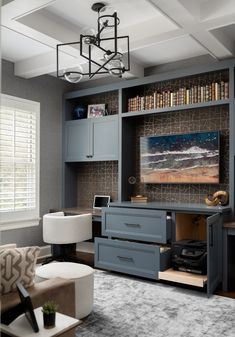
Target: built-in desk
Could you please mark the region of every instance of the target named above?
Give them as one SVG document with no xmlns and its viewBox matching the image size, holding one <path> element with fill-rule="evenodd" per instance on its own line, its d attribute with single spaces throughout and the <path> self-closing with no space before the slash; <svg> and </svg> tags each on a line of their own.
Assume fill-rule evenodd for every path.
<svg viewBox="0 0 235 337">
<path fill-rule="evenodd" d="M 66 208 L 60 209 L 67 214 L 80 214 L 91 213 L 92 215 L 92 220 L 94 221 L 101 222 L 102 212 L 101 210 L 91 208 L 75 207 L 73 208 Z"/>
<path fill-rule="evenodd" d="M 231 207 L 229 206 L 208 206 L 205 204 L 187 203 L 165 202 L 153 202 L 155 201 L 144 203 L 136 203 L 128 201 L 124 201 L 126 202 L 112 202 L 110 203 L 110 207 L 117 207 L 134 208 L 149 209 L 160 210 L 173 211 L 183 213 L 192 213 L 197 214 L 195 213 L 204 214 L 210 214 L 221 213 L 225 214 L 231 212 Z"/>
</svg>

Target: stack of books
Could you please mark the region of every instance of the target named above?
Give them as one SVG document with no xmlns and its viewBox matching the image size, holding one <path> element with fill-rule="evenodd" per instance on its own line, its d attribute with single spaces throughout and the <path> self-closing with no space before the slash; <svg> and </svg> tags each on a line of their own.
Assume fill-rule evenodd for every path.
<svg viewBox="0 0 235 337">
<path fill-rule="evenodd" d="M 138 195 L 134 197 L 131 197 L 131 202 L 136 203 L 145 203 L 149 200 L 146 200 L 149 198 L 142 196 L 144 195 Z"/>
</svg>

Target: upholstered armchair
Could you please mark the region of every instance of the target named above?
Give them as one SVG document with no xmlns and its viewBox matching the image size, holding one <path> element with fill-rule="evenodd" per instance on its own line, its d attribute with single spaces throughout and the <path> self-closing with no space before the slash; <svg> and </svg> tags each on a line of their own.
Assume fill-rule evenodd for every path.
<svg viewBox="0 0 235 337">
<path fill-rule="evenodd" d="M 85 214 L 73 215 L 65 215 L 64 212 L 56 212 L 54 213 L 50 213 L 43 216 L 43 238 L 44 242 L 52 245 L 52 258 L 47 259 L 45 263 L 49 262 L 53 260 L 70 260 L 67 256 L 70 252 L 76 249 L 76 243 L 88 240 L 92 238 L 92 213 Z"/>
<path fill-rule="evenodd" d="M 16 283 L 19 282 L 25 287 L 30 296 L 34 308 L 41 307 L 47 300 L 52 300 L 58 304 L 59 308 L 59 312 L 70 316 L 75 317 L 75 284 L 73 280 L 58 278 L 43 281 L 39 283 L 35 283 L 35 271 L 37 259 L 40 251 L 40 247 L 22 247 L 18 248 L 13 244 L 9 245 L 0 246 L 1 285 L 1 320 L 3 324 L 6 317 L 9 321 L 9 315 L 14 315 L 14 308 L 18 306 L 20 302 L 20 298 L 16 289 Z M 70 334 L 66 334 L 60 335 L 65 337 L 74 336 L 74 332 Z M 6 336 L 2 332 L 1 336 Z"/>
</svg>

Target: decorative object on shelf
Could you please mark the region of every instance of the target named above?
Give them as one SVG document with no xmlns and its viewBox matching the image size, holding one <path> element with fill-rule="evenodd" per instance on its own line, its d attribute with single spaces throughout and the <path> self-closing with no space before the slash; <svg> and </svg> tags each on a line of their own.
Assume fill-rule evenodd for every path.
<svg viewBox="0 0 235 337">
<path fill-rule="evenodd" d="M 229 199 L 229 195 L 227 191 L 217 191 L 212 195 L 208 195 L 205 199 L 205 203 L 209 206 L 215 206 L 219 205 L 224 206 L 228 204 Z"/>
<path fill-rule="evenodd" d="M 100 117 L 105 116 L 106 113 L 105 104 L 97 104 L 95 105 L 88 105 L 88 109 L 87 116 L 89 118 Z"/>
<path fill-rule="evenodd" d="M 79 119 L 83 119 L 87 117 L 87 106 L 86 106 L 82 104 L 75 106 L 75 108 L 73 110 L 72 114 L 72 118 L 75 120 Z"/>
<path fill-rule="evenodd" d="M 148 198 L 142 195 L 136 195 L 135 197 L 131 197 L 131 202 L 136 203 L 146 203 L 148 200 Z"/>
<path fill-rule="evenodd" d="M 132 185 L 136 184 L 136 177 L 134 176 L 129 176 L 128 181 L 128 183 Z"/>
<path fill-rule="evenodd" d="M 44 326 L 45 329 L 49 329 L 55 327 L 56 315 L 56 311 L 58 310 L 58 306 L 55 302 L 51 301 L 48 301 L 47 303 L 46 301 L 42 307 L 43 318 Z"/>
<path fill-rule="evenodd" d="M 77 83 L 82 79 L 83 75 L 87 76 L 91 79 L 97 74 L 104 74 L 108 73 L 116 77 L 122 77 L 123 73 L 130 70 L 129 40 L 129 36 L 117 36 L 117 27 L 120 22 L 116 12 L 109 6 L 107 6 L 103 3 L 94 3 L 91 8 L 94 11 L 98 13 L 98 21 L 97 34 L 92 30 L 80 35 L 80 40 L 76 42 L 58 44 L 56 47 L 57 65 L 57 78 L 63 78 L 72 83 Z M 78 64 L 74 67 L 61 71 L 60 70 L 63 63 L 64 65 L 69 54 L 72 58 L 81 56 L 88 61 L 88 72 L 83 72 L 82 67 Z M 122 50 L 118 47 L 121 43 Z"/>
</svg>

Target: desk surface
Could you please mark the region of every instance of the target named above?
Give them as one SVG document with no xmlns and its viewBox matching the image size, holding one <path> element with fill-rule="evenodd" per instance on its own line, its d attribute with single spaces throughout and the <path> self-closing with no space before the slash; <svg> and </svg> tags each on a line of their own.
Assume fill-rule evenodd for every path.
<svg viewBox="0 0 235 337">
<path fill-rule="evenodd" d="M 43 315 L 41 311 L 41 307 L 34 310 L 36 318 L 39 328 L 39 332 L 35 333 L 32 329 L 24 314 L 17 318 L 9 325 L 0 324 L 0 330 L 13 337 L 52 337 L 59 336 L 63 333 L 75 327 L 82 322 L 75 318 L 56 312 L 56 326 L 51 329 L 44 329 L 43 324 Z"/>
<path fill-rule="evenodd" d="M 89 208 L 75 207 L 73 208 L 63 208 L 62 211 L 66 213 L 73 214 L 79 214 L 90 213 L 94 216 L 101 217 L 102 215 L 102 211 L 98 209 Z"/>
<path fill-rule="evenodd" d="M 227 222 L 229 223 L 224 223 L 224 228 L 231 228 L 235 229 L 235 222 Z"/>
<path fill-rule="evenodd" d="M 112 202 L 110 203 L 110 207 L 116 207 L 139 208 L 148 209 L 161 210 L 172 211 L 184 213 L 189 213 L 193 212 L 194 213 L 205 214 L 226 213 L 230 213 L 232 209 L 228 206 L 208 206 L 205 204 L 187 203 L 165 202 L 150 202 L 152 201 L 145 203 L 134 203 L 130 201 L 124 201 L 122 202 Z"/>
</svg>

